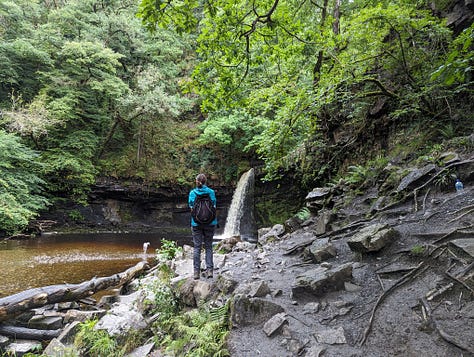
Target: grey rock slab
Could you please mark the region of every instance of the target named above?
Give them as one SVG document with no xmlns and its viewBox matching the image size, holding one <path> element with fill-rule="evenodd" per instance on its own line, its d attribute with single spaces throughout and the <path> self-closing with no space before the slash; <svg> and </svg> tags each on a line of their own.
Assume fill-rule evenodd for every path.
<svg viewBox="0 0 474 357">
<path fill-rule="evenodd" d="M 461 249 L 471 256 L 472 257 L 474 257 L 474 239 L 468 238 L 464 238 L 466 239 L 457 239 L 450 242 L 452 244 Z"/>
<path fill-rule="evenodd" d="M 430 164 L 418 169 L 414 169 L 404 177 L 402 179 L 397 189 L 396 188 L 396 192 L 400 192 L 410 187 L 414 186 L 417 182 L 436 170 L 436 166 L 434 164 Z"/>
<path fill-rule="evenodd" d="M 344 282 L 352 280 L 352 263 L 347 263 L 332 269 L 328 269 L 320 267 L 308 271 L 299 276 L 297 276 L 292 287 L 292 293 L 294 298 L 305 297 L 309 295 L 317 296 L 321 296 L 330 291 L 335 291 L 344 289 Z"/>
<path fill-rule="evenodd" d="M 6 336 L 0 335 L 0 349 L 5 347 L 8 343 L 10 341 L 8 337 Z"/>
<path fill-rule="evenodd" d="M 131 330 L 141 330 L 148 327 L 142 314 L 129 305 L 125 304 L 117 304 L 109 312 L 98 321 L 94 328 L 97 330 L 105 330 L 112 336 L 117 336 L 124 335 Z"/>
<path fill-rule="evenodd" d="M 375 252 L 380 250 L 387 245 L 393 241 L 398 238 L 399 234 L 395 229 L 385 224 L 381 224 L 377 223 L 369 226 L 362 229 L 349 239 L 347 243 L 352 251 L 362 253 Z"/>
<path fill-rule="evenodd" d="M 72 347 L 69 347 L 60 342 L 58 339 L 54 338 L 54 339 L 50 341 L 50 342 L 43 352 L 42 356 L 58 357 L 62 357 L 71 356 L 72 354 Z"/>
<path fill-rule="evenodd" d="M 6 348 L 7 357 L 8 356 L 16 356 L 18 357 L 22 356 L 27 353 L 36 353 L 42 350 L 42 346 L 40 342 L 31 340 L 16 340 L 16 341 L 9 344 Z"/>
<path fill-rule="evenodd" d="M 310 246 L 306 248 L 304 252 L 305 256 L 317 263 L 321 263 L 321 262 L 329 259 L 335 257 L 337 253 L 336 249 L 333 244 L 329 242 L 329 238 L 320 239 L 314 240 Z"/>
<path fill-rule="evenodd" d="M 28 325 L 30 328 L 48 330 L 55 330 L 63 327 L 63 318 L 60 316 L 49 316 L 47 317 L 39 315 L 35 315 L 37 316 L 34 316 L 29 320 Z"/>
<path fill-rule="evenodd" d="M 148 356 L 151 351 L 153 350 L 155 343 L 153 342 L 146 344 L 135 349 L 130 353 L 125 356 L 126 357 L 139 357 Z"/>
<path fill-rule="evenodd" d="M 332 345 L 337 344 L 343 344 L 347 343 L 345 337 L 344 330 L 341 326 L 336 329 L 330 329 L 332 328 L 318 330 L 314 335 L 314 336 L 319 343 L 323 343 Z"/>
<path fill-rule="evenodd" d="M 263 329 L 263 330 L 268 337 L 269 337 L 273 335 L 282 328 L 282 326 L 288 322 L 287 318 L 286 313 L 279 313 L 275 315 L 264 324 Z"/>
<path fill-rule="evenodd" d="M 279 313 L 285 311 L 283 307 L 271 301 L 259 298 L 250 298 L 240 295 L 236 295 L 231 308 L 231 319 L 235 327 L 236 326 L 244 326 L 260 324 L 266 321 L 271 317 Z"/>
</svg>

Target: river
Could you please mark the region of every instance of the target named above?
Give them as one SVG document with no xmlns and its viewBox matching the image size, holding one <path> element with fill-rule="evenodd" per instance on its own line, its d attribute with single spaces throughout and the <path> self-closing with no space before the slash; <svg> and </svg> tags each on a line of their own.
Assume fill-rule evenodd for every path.
<svg viewBox="0 0 474 357">
<path fill-rule="evenodd" d="M 170 230 L 161 230 L 160 233 L 121 233 L 51 234 L 27 240 L 12 240 L 0 241 L 0 297 L 6 296 L 35 287 L 67 283 L 73 284 L 88 280 L 95 276 L 108 276 L 121 272 L 134 265 L 143 258 L 152 260 L 156 249 L 160 247 L 161 239 L 175 240 L 179 245 L 190 244 L 190 229 Z M 146 257 L 143 253 L 143 246 L 144 242 L 150 242 Z"/>
</svg>

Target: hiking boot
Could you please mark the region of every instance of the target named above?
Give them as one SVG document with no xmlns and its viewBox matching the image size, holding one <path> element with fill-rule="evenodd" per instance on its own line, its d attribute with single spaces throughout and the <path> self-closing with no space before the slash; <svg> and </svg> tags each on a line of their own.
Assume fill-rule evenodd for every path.
<svg viewBox="0 0 474 357">
<path fill-rule="evenodd" d="M 213 269 L 207 269 L 206 272 L 206 277 L 209 278 L 213 278 Z"/>
<path fill-rule="evenodd" d="M 193 276 L 194 280 L 199 280 L 200 278 L 200 273 L 199 271 L 195 271 Z"/>
</svg>

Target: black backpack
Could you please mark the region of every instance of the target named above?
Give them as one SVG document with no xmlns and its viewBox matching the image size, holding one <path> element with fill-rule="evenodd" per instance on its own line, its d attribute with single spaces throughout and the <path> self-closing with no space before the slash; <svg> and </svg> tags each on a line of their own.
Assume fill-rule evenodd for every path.
<svg viewBox="0 0 474 357">
<path fill-rule="evenodd" d="M 210 224 L 216 217 L 216 209 L 213 204 L 209 194 L 204 194 L 200 195 L 196 195 L 196 198 L 194 202 L 193 208 L 191 213 L 193 218 L 196 223 L 206 225 Z"/>
</svg>

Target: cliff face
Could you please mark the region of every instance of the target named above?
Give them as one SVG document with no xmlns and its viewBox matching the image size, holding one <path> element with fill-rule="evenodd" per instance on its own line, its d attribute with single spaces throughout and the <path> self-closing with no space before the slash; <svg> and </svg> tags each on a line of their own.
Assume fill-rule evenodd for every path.
<svg viewBox="0 0 474 357">
<path fill-rule="evenodd" d="M 460 0 L 448 1 L 436 0 L 431 3 L 431 7 L 436 14 L 441 17 L 446 18 L 447 24 L 453 30 L 456 35 L 463 31 L 463 30 L 471 25 L 474 19 L 474 0 Z"/>
<path fill-rule="evenodd" d="M 107 178 L 100 178 L 90 191 L 87 205 L 79 205 L 72 202 L 64 202 L 56 205 L 51 209 L 40 216 L 39 221 L 47 220 L 57 222 L 53 228 L 60 231 L 67 230 L 77 231 L 122 230 L 152 232 L 164 227 L 186 228 L 189 224 L 189 211 L 187 200 L 190 187 L 184 186 L 155 186 L 136 181 L 129 181 Z M 214 187 L 219 198 L 218 203 L 218 214 L 224 222 L 229 204 L 232 198 L 233 188 L 229 187 Z"/>
</svg>

